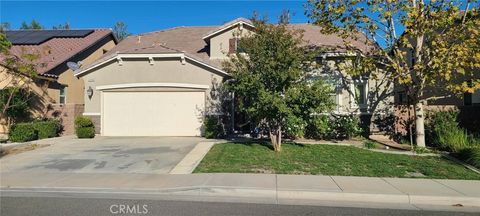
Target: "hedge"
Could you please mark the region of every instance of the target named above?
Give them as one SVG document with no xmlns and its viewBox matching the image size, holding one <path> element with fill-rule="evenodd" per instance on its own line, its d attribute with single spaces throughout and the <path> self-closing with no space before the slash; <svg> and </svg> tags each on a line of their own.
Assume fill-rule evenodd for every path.
<svg viewBox="0 0 480 216">
<path fill-rule="evenodd" d="M 60 133 L 61 129 L 61 125 L 59 121 L 55 120 L 48 120 L 44 121 L 37 121 L 33 122 L 33 125 L 34 129 L 38 131 L 38 138 L 40 139 L 56 137 Z"/>
<path fill-rule="evenodd" d="M 38 139 L 38 132 L 34 127 L 32 123 L 17 123 L 19 124 L 15 124 L 10 127 L 9 138 L 12 142 L 25 142 L 34 140 Z"/>
</svg>

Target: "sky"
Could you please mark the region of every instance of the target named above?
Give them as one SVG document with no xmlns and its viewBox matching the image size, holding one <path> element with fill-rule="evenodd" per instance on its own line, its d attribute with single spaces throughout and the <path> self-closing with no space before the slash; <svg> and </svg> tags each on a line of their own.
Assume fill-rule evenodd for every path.
<svg viewBox="0 0 480 216">
<path fill-rule="evenodd" d="M 72 29 L 79 28 L 112 28 L 116 21 L 123 21 L 127 26 L 129 32 L 135 34 L 154 31 L 179 26 L 215 25 L 219 25 L 239 17 L 251 17 L 254 11 L 267 16 L 271 22 L 276 22 L 284 9 L 288 9 L 292 15 L 291 23 L 303 23 L 308 22 L 308 18 L 304 15 L 304 9 L 303 5 L 306 1 L 181 1 L 8 1 L 0 0 L 0 22 L 9 22 L 12 29 L 18 29 L 23 21 L 29 22 L 33 19 L 37 20 L 41 25 L 48 29 L 55 25 L 69 23 Z"/>
</svg>

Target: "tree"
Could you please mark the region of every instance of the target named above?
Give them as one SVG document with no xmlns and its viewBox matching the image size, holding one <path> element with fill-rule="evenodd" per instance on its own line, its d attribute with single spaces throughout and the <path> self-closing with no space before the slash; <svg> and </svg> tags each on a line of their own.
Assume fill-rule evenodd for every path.
<svg viewBox="0 0 480 216">
<path fill-rule="evenodd" d="M 52 29 L 57 30 L 63 30 L 61 29 L 65 30 L 69 30 L 70 28 L 70 26 L 69 22 L 65 22 L 65 24 L 61 25 L 63 24 L 56 25 L 58 26 L 53 26 Z"/>
<path fill-rule="evenodd" d="M 382 0 L 369 1 L 341 0 L 309 0 L 306 6 L 306 12 L 313 23 L 322 27 L 322 33 L 337 34 L 345 38 L 355 38 L 366 43 L 374 41 L 380 44 L 382 48 L 365 51 L 356 48 L 345 39 L 343 45 L 347 51 L 363 58 L 362 68 L 371 71 L 379 64 L 383 65 L 381 72 L 390 80 L 407 87 L 407 94 L 414 104 L 416 144 L 421 147 L 425 147 L 424 118 L 424 106 L 427 101 L 436 98 L 424 93 L 426 89 L 443 86 L 453 94 L 460 94 L 464 92 L 472 92 L 480 87 L 479 77 L 474 74 L 480 67 L 480 25 L 477 1 L 425 1 L 421 0 L 401 1 Z M 360 72 L 352 67 L 350 71 Z"/>
<path fill-rule="evenodd" d="M 226 88 L 234 92 L 239 103 L 240 110 L 244 112 L 250 120 L 263 128 L 269 135 L 274 151 L 281 151 L 281 140 L 284 132 L 303 125 L 314 115 L 330 110 L 333 103 L 330 99 L 329 94 L 333 88 L 320 80 L 307 79 L 307 73 L 315 69 L 315 61 L 316 52 L 303 46 L 302 31 L 289 30 L 285 24 L 273 25 L 255 20 L 254 24 L 256 28 L 255 33 L 242 37 L 239 41 L 240 48 L 243 52 L 232 55 L 229 61 L 224 62 L 224 68 L 232 77 L 232 81 L 226 83 Z"/>
<path fill-rule="evenodd" d="M 26 113 L 26 107 L 30 99 L 34 98 L 35 94 L 32 93 L 31 88 L 32 84 L 37 77 L 37 68 L 45 66 L 45 64 L 35 62 L 39 59 L 40 55 L 36 53 L 31 53 L 23 52 L 18 56 L 11 53 L 10 49 L 12 45 L 6 38 L 5 34 L 0 33 L 0 48 L 1 62 L 0 60 L 1 78 L 0 83 L 5 87 L 0 92 L 0 117 L 6 118 L 8 124 L 12 123 L 16 118 L 21 116 Z M 45 87 L 49 84 L 46 84 Z"/>
<path fill-rule="evenodd" d="M 120 41 L 131 35 L 128 31 L 127 29 L 127 25 L 123 22 L 119 21 L 120 22 L 116 22 L 115 26 L 113 28 L 113 33 L 119 41 Z"/>
<path fill-rule="evenodd" d="M 288 10 L 283 10 L 281 15 L 279 17 L 279 23 L 285 24 L 289 24 L 291 16 L 290 15 L 290 11 Z"/>
<path fill-rule="evenodd" d="M 10 30 L 11 26 L 9 22 L 4 22 L 0 23 L 0 32 L 4 32 L 5 31 Z"/>
<path fill-rule="evenodd" d="M 34 19 L 33 18 L 30 24 L 31 25 L 27 24 L 24 20 L 22 23 L 20 29 L 25 30 L 39 30 L 44 29 L 39 22 L 38 22 Z"/>
</svg>

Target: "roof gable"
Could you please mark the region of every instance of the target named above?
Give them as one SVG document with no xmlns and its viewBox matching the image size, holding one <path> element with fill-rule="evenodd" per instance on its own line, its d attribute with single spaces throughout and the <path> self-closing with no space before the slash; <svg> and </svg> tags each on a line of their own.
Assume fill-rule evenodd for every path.
<svg viewBox="0 0 480 216">
<path fill-rule="evenodd" d="M 254 28 L 254 26 L 250 19 L 243 18 L 241 17 L 226 23 L 206 33 L 202 38 L 203 40 L 207 40 L 212 37 L 225 31 L 229 29 L 238 25 L 244 25 Z"/>
</svg>

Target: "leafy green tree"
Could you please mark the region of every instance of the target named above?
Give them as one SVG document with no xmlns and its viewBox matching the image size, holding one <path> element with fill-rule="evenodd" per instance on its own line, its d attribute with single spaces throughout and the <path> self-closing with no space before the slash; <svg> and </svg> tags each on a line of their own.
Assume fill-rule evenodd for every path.
<svg viewBox="0 0 480 216">
<path fill-rule="evenodd" d="M 61 29 L 65 30 L 69 30 L 70 29 L 70 25 L 69 22 L 65 22 L 65 24 L 60 24 L 52 27 L 52 29 L 57 30 L 63 30 Z"/>
<path fill-rule="evenodd" d="M 116 22 L 115 26 L 113 28 L 113 33 L 119 41 L 120 41 L 131 35 L 128 31 L 127 29 L 127 25 L 123 22 L 119 21 L 120 22 Z"/>
<path fill-rule="evenodd" d="M 403 1 L 381 0 L 368 1 L 346 0 L 309 0 L 306 6 L 306 12 L 312 22 L 322 28 L 321 32 L 327 34 L 337 34 L 344 38 L 343 46 L 348 52 L 362 57 L 358 64 L 352 64 L 350 68 L 346 68 L 346 72 L 357 75 L 369 72 L 379 76 L 382 75 L 395 82 L 406 87 L 407 94 L 414 105 L 416 144 L 421 147 L 425 147 L 424 112 L 424 106 L 428 101 L 436 98 L 424 93 L 427 89 L 441 86 L 455 94 L 460 94 L 473 91 L 480 88 L 480 80 L 477 74 L 480 68 L 480 26 L 478 1 L 429 1 L 419 0 Z M 346 38 L 354 38 L 361 42 L 368 43 L 374 41 L 384 45 L 378 49 L 362 50 L 357 48 Z M 382 65 L 382 70 L 375 70 L 378 65 Z"/>
<path fill-rule="evenodd" d="M 33 18 L 30 24 L 27 24 L 24 20 L 22 23 L 20 29 L 25 30 L 39 30 L 44 29 L 42 25 L 41 27 L 41 24 L 34 19 Z"/>
<path fill-rule="evenodd" d="M 226 88 L 234 92 L 239 103 L 240 110 L 244 112 L 250 120 L 256 123 L 268 133 L 273 147 L 275 151 L 281 151 L 281 139 L 285 131 L 298 132 L 292 127 L 300 127 L 305 124 L 312 115 L 321 113 L 330 110 L 333 103 L 328 94 L 333 91 L 331 87 L 320 80 L 307 79 L 307 73 L 315 69 L 315 59 L 316 53 L 304 46 L 303 35 L 301 31 L 289 30 L 286 24 L 268 24 L 256 20 L 254 24 L 256 28 L 255 33 L 242 37 L 239 44 L 240 48 L 243 52 L 231 55 L 229 61 L 224 62 L 224 68 L 232 77 L 232 81 L 226 83 Z"/>
<path fill-rule="evenodd" d="M 39 54 L 23 52 L 19 55 L 15 55 L 10 52 L 11 44 L 3 33 L 0 33 L 0 54 L 2 58 L 0 62 L 0 68 L 1 76 L 0 81 L 5 87 L 0 93 L 0 117 L 6 118 L 8 123 L 10 123 L 26 112 L 27 102 L 35 96 L 31 88 L 33 83 L 37 77 L 37 69 L 46 65 L 35 61 L 41 56 Z M 45 83 L 44 88 L 40 88 L 41 90 L 46 88 L 49 83 Z"/>
</svg>

